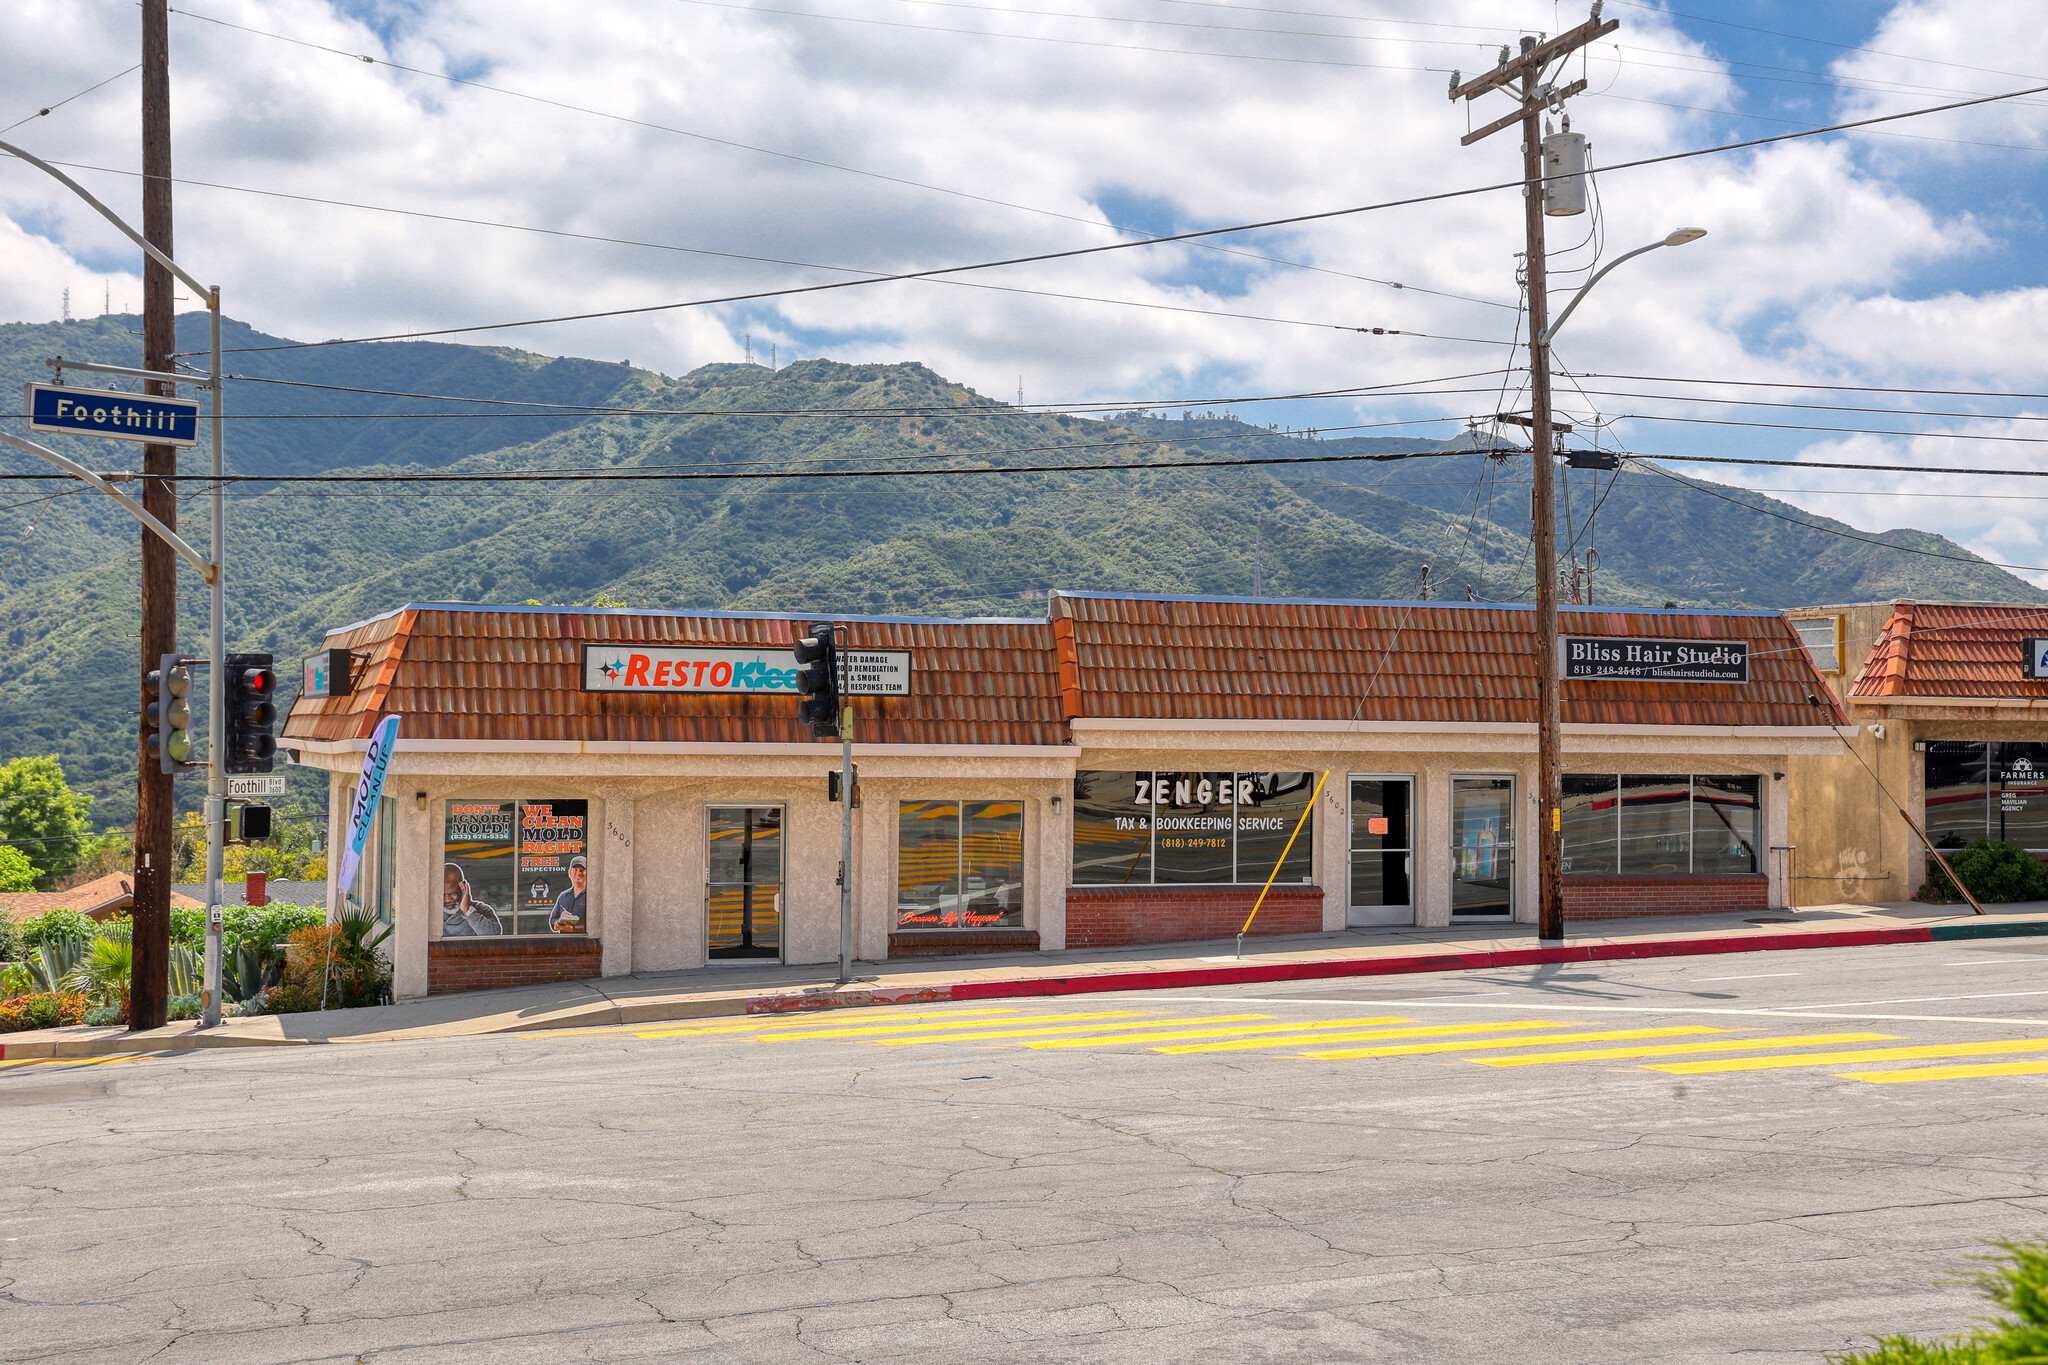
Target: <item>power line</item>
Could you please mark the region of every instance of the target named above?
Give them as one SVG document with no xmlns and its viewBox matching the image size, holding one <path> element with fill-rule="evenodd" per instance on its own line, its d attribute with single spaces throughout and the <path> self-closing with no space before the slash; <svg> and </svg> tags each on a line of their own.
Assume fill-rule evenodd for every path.
<svg viewBox="0 0 2048 1365">
<path fill-rule="evenodd" d="M 865 285 L 924 279 L 950 274 L 1069 259 L 1333 219 L 1389 209 L 1452 200 L 1526 185 L 1519 178 L 1491 184 L 1230 226 L 1157 236 L 1141 241 L 1114 243 L 852 280 L 669 303 L 502 322 L 257 347 L 227 348 L 227 353 L 306 349 L 381 341 L 402 340 L 653 313 L 695 307 L 840 290 Z M 2048 84 L 2030 88 L 1777 135 L 1622 162 L 1606 168 L 1607 173 L 1662 164 L 1945 112 L 2048 91 Z M 691 3 L 710 3 L 714 0 L 678 0 Z"/>
<path fill-rule="evenodd" d="M 722 138 L 539 96 L 479 81 L 431 71 L 320 44 L 276 32 L 256 29 L 190 11 L 173 9 L 168 12 L 250 34 L 412 74 L 583 114 L 776 158 L 913 188 L 1141 237 L 1153 236 L 1142 230 L 1049 209 L 1027 205 Z M 1499 302 L 1321 267 L 1233 247 L 1207 244 L 1205 249 L 1299 269 L 1495 307 L 1510 306 Z M 303 196 L 279 195 L 288 198 L 304 198 L 323 203 L 340 203 Z M 557 233 L 571 237 L 584 234 Z"/>
<path fill-rule="evenodd" d="M 1717 19 L 1644 3 L 1639 0 L 1614 0 L 1619 4 L 1669 17 L 1761 34 L 1835 49 L 1941 66 L 1987 74 L 2036 79 L 2032 75 L 1945 61 L 1922 56 L 1895 53 Z"/>
<path fill-rule="evenodd" d="M 1775 388 L 1838 392 L 1886 393 L 1910 395 L 1997 398 L 2021 400 L 2048 400 L 2048 393 L 1858 385 L 1817 383 L 1795 380 L 1745 380 L 1643 375 L 1596 372 L 1576 372 L 1579 378 L 1602 379 L 1671 384 L 1695 384 L 1715 386 Z"/>
<path fill-rule="evenodd" d="M 57 109 L 99 89 L 108 84 L 140 69 L 140 63 L 129 67 L 86 88 L 18 120 L 14 123 L 0 129 L 0 134 L 12 131 L 38 118 L 47 116 Z"/>
<path fill-rule="evenodd" d="M 1627 413 L 1615 415 L 1610 421 L 1632 420 L 1792 431 L 1806 431 L 1827 434 L 1867 434 L 1925 439 L 1940 439 L 2029 444 L 2048 444 L 2048 437 L 2039 437 L 1961 432 L 1911 431 L 1749 421 L 1734 419 Z"/>
</svg>

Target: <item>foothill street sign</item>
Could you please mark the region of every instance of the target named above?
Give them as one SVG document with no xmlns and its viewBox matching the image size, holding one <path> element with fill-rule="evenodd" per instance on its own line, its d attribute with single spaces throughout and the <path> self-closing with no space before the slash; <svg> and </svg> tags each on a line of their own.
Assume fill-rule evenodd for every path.
<svg viewBox="0 0 2048 1365">
<path fill-rule="evenodd" d="M 196 400 L 141 395 L 116 390 L 79 388 L 32 382 L 26 385 L 24 407 L 29 431 L 95 436 L 170 446 L 195 446 L 198 440 L 197 423 L 201 404 Z"/>
</svg>

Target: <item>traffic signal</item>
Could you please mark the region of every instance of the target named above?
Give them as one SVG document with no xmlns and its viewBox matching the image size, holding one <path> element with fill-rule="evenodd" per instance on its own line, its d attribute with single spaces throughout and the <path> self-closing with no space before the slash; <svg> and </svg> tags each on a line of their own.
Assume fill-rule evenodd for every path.
<svg viewBox="0 0 2048 1365">
<path fill-rule="evenodd" d="M 828 801 L 834 803 L 840 802 L 843 774 L 841 770 L 836 769 L 828 771 Z M 853 767 L 853 804 L 857 810 L 861 804 L 858 765 Z"/>
<path fill-rule="evenodd" d="M 225 661 L 225 700 L 224 770 L 231 774 L 266 774 L 272 771 L 276 742 L 271 728 L 276 720 L 275 696 L 278 687 L 271 654 L 229 654 Z"/>
<path fill-rule="evenodd" d="M 180 665 L 177 654 L 161 655 L 159 668 L 146 675 L 146 689 L 151 699 L 145 707 L 145 721 L 151 732 L 146 740 L 149 751 L 158 758 L 162 773 L 175 773 L 188 763 L 191 752 L 190 672 Z"/>
<path fill-rule="evenodd" d="M 225 843 L 253 844 L 271 836 L 272 825 L 272 809 L 266 804 L 237 804 L 229 806 Z"/>
<path fill-rule="evenodd" d="M 836 738 L 840 732 L 840 703 L 837 649 L 834 626 L 827 623 L 812 626 L 810 635 L 794 642 L 793 651 L 798 666 L 797 687 L 803 697 L 798 710 L 799 719 L 809 725 L 815 738 Z"/>
</svg>

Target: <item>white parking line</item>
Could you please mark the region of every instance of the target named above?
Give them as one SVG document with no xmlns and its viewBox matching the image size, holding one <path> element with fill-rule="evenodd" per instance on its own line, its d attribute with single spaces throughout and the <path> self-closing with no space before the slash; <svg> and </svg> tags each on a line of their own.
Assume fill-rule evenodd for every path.
<svg viewBox="0 0 2048 1365">
<path fill-rule="evenodd" d="M 1756 974 L 1707 978 L 1694 978 L 1701 982 L 1714 982 L 1772 978 L 1798 976 L 1805 974 L 1800 972 L 1785 972 L 1779 973 Z"/>
</svg>

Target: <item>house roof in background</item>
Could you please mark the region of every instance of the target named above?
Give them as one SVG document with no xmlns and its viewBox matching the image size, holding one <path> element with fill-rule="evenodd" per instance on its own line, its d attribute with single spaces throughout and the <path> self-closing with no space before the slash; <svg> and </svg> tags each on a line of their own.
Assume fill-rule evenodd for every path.
<svg viewBox="0 0 2048 1365">
<path fill-rule="evenodd" d="M 1056 593 L 1049 619 L 945 620 L 837 616 L 410 605 L 328 635 L 327 645 L 357 650 L 365 660 L 351 697 L 298 699 L 283 729 L 285 742 L 366 740 L 382 715 L 399 714 L 401 740 L 809 743 L 790 697 L 692 693 L 592 693 L 581 691 L 581 646 L 590 643 L 789 648 L 793 623 L 830 618 L 847 624 L 857 649 L 913 651 L 912 696 L 855 698 L 857 734 L 863 743 L 1050 746 L 1065 743 L 1071 719 L 1266 720 L 1362 720 L 1435 724 L 1536 721 L 1536 619 L 1529 607 L 1469 603 L 1323 602 Z M 1566 683 L 1563 696 L 1567 723 L 1780 727 L 1845 723 L 1794 632 L 1778 613 L 1580 610 L 1564 613 L 1568 634 L 1750 642 L 1751 680 L 1747 685 L 1670 682 Z"/>
<path fill-rule="evenodd" d="M 2022 641 L 2030 637 L 2048 637 L 2048 607 L 2020 604 L 1897 601 L 1874 643 L 1850 692 L 1856 698 L 1882 699 L 1887 697 L 2048 699 L 2048 680 L 2027 679 L 2021 674 Z"/>
<path fill-rule="evenodd" d="M 132 902 L 132 880 L 127 874 L 113 873 L 64 891 L 12 893 L 0 893 L 0 914 L 18 922 L 54 909 L 71 909 L 100 918 L 131 908 Z M 202 902 L 174 893 L 171 898 L 172 908 L 202 908 Z"/>
</svg>

